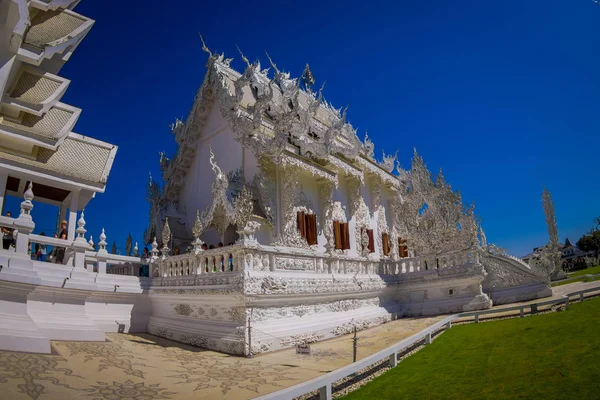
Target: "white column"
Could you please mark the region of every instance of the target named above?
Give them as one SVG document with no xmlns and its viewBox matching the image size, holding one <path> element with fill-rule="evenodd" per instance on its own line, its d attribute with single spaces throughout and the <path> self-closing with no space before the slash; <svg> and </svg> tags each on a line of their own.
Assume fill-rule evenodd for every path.
<svg viewBox="0 0 600 400">
<path fill-rule="evenodd" d="M 75 237 L 75 232 L 77 219 L 77 215 L 79 200 L 80 191 L 76 190 L 71 192 L 71 199 L 69 211 L 68 228 L 68 234 L 67 241 L 73 241 Z"/>
<path fill-rule="evenodd" d="M 16 240 L 16 248 L 15 252 L 8 261 L 8 267 L 2 271 L 3 279 L 5 280 L 40 285 L 41 281 L 33 267 L 33 262 L 27 251 L 29 247 L 29 234 L 35 229 L 35 224 L 32 219 L 31 212 L 33 205 L 31 201 L 34 197 L 32 189 L 32 184 L 30 183 L 23 196 L 24 200 L 21 204 L 21 210 L 19 216 L 14 221 L 14 227 L 18 232 Z"/>
<path fill-rule="evenodd" d="M 5 192 L 6 188 L 8 175 L 6 172 L 0 171 L 0 213 L 2 213 L 3 209 L 3 205 L 5 196 Z"/>
</svg>

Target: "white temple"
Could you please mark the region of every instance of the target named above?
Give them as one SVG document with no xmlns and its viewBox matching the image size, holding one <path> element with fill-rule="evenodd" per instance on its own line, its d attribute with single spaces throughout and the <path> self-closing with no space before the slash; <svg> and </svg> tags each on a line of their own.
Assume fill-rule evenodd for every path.
<svg viewBox="0 0 600 400">
<path fill-rule="evenodd" d="M 434 182 L 421 157 L 415 152 L 410 171 L 396 166 L 396 157 L 383 155 L 383 162 L 375 159 L 374 145 L 367 137 L 362 142 L 342 111 L 331 107 L 313 87 L 314 79 L 308 65 L 300 79 L 292 79 L 271 61 L 272 73 L 242 56 L 247 65 L 242 75 L 230 68 L 230 60 L 209 51 L 207 71 L 186 122 L 178 121 L 171 127 L 178 148 L 171 160 L 161 153 L 162 186 L 149 179 L 150 220 L 145 239 L 152 244 L 151 257 L 127 256 L 108 254 L 104 227 L 95 227 L 99 241 L 97 249 L 86 227 L 83 210 L 96 193 L 103 193 L 117 147 L 73 132 L 80 109 L 59 102 L 70 81 L 56 75 L 94 23 L 71 10 L 78 0 L 16 0 L 0 2 L 0 90 L 0 209 L 6 195 L 22 197 L 20 215 L 0 216 L 0 227 L 13 233 L 14 245 L 0 251 L 0 349 L 49 353 L 51 340 L 104 340 L 104 332 L 145 332 L 186 343 L 233 354 L 248 355 L 324 339 L 410 315 L 431 315 L 473 310 L 550 295 L 550 277 L 557 263 L 526 264 L 488 245 L 472 208 L 465 206 L 440 173 Z M 68 237 L 61 239 L 35 234 L 34 200 L 56 205 L 68 223 Z M 65 257 L 60 264 L 34 260 L 28 252 L 35 243 L 65 249 Z M 151 278 L 131 276 L 143 264 L 151 264 Z M 205 248 L 220 242 L 224 247 Z"/>
<path fill-rule="evenodd" d="M 472 208 L 463 206 L 460 194 L 453 191 L 440 172 L 435 182 L 416 150 L 410 171 L 396 164 L 396 156 L 384 156 L 378 162 L 368 134 L 362 142 L 346 119 L 346 112 L 334 108 L 323 99 L 322 92 L 313 90 L 314 79 L 308 65 L 300 78 L 292 79 L 269 58 L 272 73 L 241 55 L 247 66 L 243 74 L 232 69 L 223 55 L 214 54 L 204 45 L 209 56 L 206 74 L 186 121 L 177 120 L 171 127 L 178 149 L 171 159 L 161 153 L 162 186 L 150 179 L 147 196 L 151 207 L 147 241 L 158 236 L 163 256 L 154 270 L 150 296 L 153 308 L 148 327 L 149 333 L 234 354 L 246 354 L 274 350 L 298 343 L 316 341 L 378 324 L 406 315 L 431 315 L 489 308 L 494 305 L 551 295 L 548 268 L 534 268 L 487 245 Z M 225 243 L 225 247 L 203 250 L 203 243 Z M 189 252 L 169 256 L 175 247 Z"/>
</svg>

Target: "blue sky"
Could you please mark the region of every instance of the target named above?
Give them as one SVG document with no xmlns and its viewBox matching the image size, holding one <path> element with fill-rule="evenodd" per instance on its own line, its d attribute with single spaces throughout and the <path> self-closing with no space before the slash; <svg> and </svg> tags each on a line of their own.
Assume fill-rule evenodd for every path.
<svg viewBox="0 0 600 400">
<path fill-rule="evenodd" d="M 600 215 L 598 173 L 600 86 L 600 8 L 590 0 L 473 1 L 417 1 L 337 3 L 227 2 L 99 1 L 83 0 L 75 11 L 95 19 L 97 23 L 60 73 L 73 81 L 62 101 L 84 109 L 74 131 L 119 145 L 106 193 L 97 196 L 86 210 L 87 230 L 97 238 L 103 226 L 109 239 L 123 249 L 128 231 L 141 243 L 149 209 L 144 196 L 149 171 L 158 178 L 158 151 L 174 154 L 175 144 L 167 126 L 177 117 L 186 117 L 205 72 L 206 53 L 202 52 L 198 32 L 202 33 L 209 47 L 235 59 L 233 67 L 244 68 L 235 47 L 239 46 L 248 58 L 267 62 L 263 51 L 267 50 L 279 67 L 299 76 L 308 61 L 319 85 L 326 80 L 325 97 L 337 107 L 349 105 L 348 117 L 362 138 L 366 129 L 375 142 L 377 156 L 400 149 L 400 163 L 407 168 L 415 146 L 433 173 L 443 168 L 446 179 L 463 194 L 465 202 L 475 201 L 489 240 L 520 256 L 548 241 L 540 195 L 545 184 L 554 197 L 561 241 L 567 236 L 573 241 L 590 228 L 594 217 Z M 33 212 L 40 229 L 51 230 L 56 212 L 50 207 L 39 206 Z M 17 211 L 16 199 L 8 203 Z"/>
</svg>

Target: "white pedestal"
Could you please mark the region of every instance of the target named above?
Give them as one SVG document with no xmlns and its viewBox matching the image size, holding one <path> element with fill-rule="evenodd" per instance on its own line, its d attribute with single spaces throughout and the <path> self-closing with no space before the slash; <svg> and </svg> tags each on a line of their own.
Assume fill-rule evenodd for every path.
<svg viewBox="0 0 600 400">
<path fill-rule="evenodd" d="M 88 290 L 95 290 L 97 289 L 95 281 L 95 274 L 89 272 L 85 269 L 80 267 L 75 267 L 71 272 L 69 280 L 65 284 L 65 288 L 73 289 Z"/>
<path fill-rule="evenodd" d="M 4 350 L 40 353 L 51 353 L 50 340 L 37 326 L 27 313 L 27 295 L 36 287 L 29 285 L 12 282 L 0 281 L 0 349 Z"/>
<path fill-rule="evenodd" d="M 87 316 L 85 302 L 90 293 L 86 291 L 78 290 L 59 289 L 48 287 L 39 286 L 29 295 L 28 308 L 28 313 L 36 324 L 45 335 L 53 340 L 99 341 L 105 341 L 104 332 Z"/>
<path fill-rule="evenodd" d="M 8 260 L 8 267 L 3 267 L 0 273 L 3 280 L 37 285 L 41 284 L 41 281 L 33 267 L 33 262 L 28 255 L 13 253 Z"/>
</svg>

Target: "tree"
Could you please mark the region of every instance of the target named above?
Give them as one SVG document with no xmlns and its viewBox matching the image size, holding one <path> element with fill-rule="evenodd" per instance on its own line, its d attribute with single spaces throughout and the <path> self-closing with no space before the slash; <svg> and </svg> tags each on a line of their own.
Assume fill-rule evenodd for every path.
<svg viewBox="0 0 600 400">
<path fill-rule="evenodd" d="M 584 251 L 600 251 L 600 217 L 594 218 L 594 226 L 588 234 L 582 236 L 577 242 L 577 247 Z"/>
<path fill-rule="evenodd" d="M 577 247 L 584 251 L 600 251 L 600 230 L 595 230 L 597 231 L 593 231 L 586 235 L 583 235 L 577 242 Z"/>
</svg>

